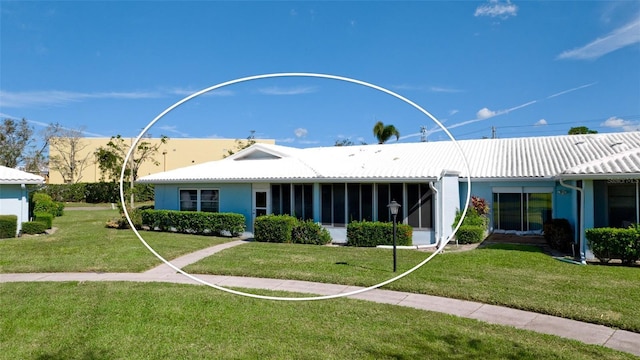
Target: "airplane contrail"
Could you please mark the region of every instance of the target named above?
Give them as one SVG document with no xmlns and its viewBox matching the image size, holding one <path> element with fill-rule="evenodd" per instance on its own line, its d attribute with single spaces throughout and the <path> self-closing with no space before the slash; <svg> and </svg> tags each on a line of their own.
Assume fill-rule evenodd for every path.
<svg viewBox="0 0 640 360">
<path fill-rule="evenodd" d="M 477 117 L 477 118 L 465 121 L 447 126 L 447 129 L 451 129 L 474 123 L 498 116 L 503 115 L 522 108 L 527 107 L 541 101 L 559 96 L 595 85 L 597 82 L 587 84 L 583 85 L 562 91 L 551 95 L 541 100 L 534 100 L 512 107 L 508 109 L 496 111 L 489 116 Z M 442 129 L 438 127 L 427 131 L 427 135 L 442 131 Z M 420 132 L 415 134 L 411 134 L 404 137 L 403 138 L 413 137 L 422 135 Z"/>
<path fill-rule="evenodd" d="M 49 124 L 42 122 L 33 120 L 25 119 L 27 122 L 43 127 L 47 127 L 51 124 Z M 86 135 L 94 137 L 106 137 L 106 136 L 99 134 L 86 131 L 82 130 L 79 130 L 79 131 L 85 135 Z M 22 119 L 20 118 L 3 113 L 0 113 L 0 117 L 5 118 L 9 118 L 14 120 L 18 120 Z M 61 126 L 62 129 L 67 130 L 76 130 L 78 129 L 72 129 L 64 127 Z"/>
</svg>

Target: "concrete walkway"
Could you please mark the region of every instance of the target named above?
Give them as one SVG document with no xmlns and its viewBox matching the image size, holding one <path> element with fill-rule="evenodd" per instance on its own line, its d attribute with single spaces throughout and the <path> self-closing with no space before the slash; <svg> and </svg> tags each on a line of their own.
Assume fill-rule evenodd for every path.
<svg viewBox="0 0 640 360">
<path fill-rule="evenodd" d="M 478 320 L 494 324 L 505 325 L 576 340 L 589 344 L 600 345 L 640 356 L 640 334 L 593 324 L 525 311 L 468 301 L 433 296 L 377 289 L 351 296 L 351 298 L 396 305 L 449 314 Z M 200 284 L 180 274 L 166 264 L 157 267 L 143 273 L 52 273 L 0 274 L 0 282 L 40 282 L 91 281 L 166 282 L 188 284 Z M 362 288 L 353 286 L 318 283 L 303 281 L 208 275 L 197 275 L 200 279 L 220 286 L 295 292 L 322 295 L 331 295 L 354 291 Z M 225 249 L 247 242 L 240 240 L 211 247 L 174 259 L 171 263 L 180 268 Z"/>
</svg>

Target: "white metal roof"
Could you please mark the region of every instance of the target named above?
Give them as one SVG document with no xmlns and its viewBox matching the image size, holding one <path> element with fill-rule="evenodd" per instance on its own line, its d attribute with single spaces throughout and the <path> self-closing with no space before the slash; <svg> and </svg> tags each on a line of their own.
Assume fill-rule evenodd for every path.
<svg viewBox="0 0 640 360">
<path fill-rule="evenodd" d="M 0 184 L 40 184 L 44 183 L 44 178 L 40 176 L 29 173 L 15 169 L 6 167 L 4 166 L 0 166 Z"/>
<path fill-rule="evenodd" d="M 269 144 L 256 144 L 225 159 L 142 177 L 139 181 L 144 183 L 275 181 L 380 181 L 384 180 L 421 181 L 437 179 L 443 169 L 459 171 L 461 177 L 467 177 L 467 170 L 457 145 L 451 141 L 434 142 L 396 143 L 339 147 L 321 147 L 301 149 Z M 634 149 L 640 149 L 640 132 L 497 139 L 466 140 L 456 142 L 468 160 L 471 177 L 475 179 L 550 179 L 564 174 L 568 170 Z M 637 156 L 632 154 L 625 158 L 629 169 L 640 167 Z M 612 167 L 603 167 L 600 171 L 619 171 Z"/>
<path fill-rule="evenodd" d="M 563 172 L 562 177 L 567 178 L 596 178 L 600 177 L 633 178 L 640 178 L 640 148 L 635 148 L 619 153 L 610 155 L 600 159 L 581 164 L 572 168 L 568 169 Z"/>
</svg>

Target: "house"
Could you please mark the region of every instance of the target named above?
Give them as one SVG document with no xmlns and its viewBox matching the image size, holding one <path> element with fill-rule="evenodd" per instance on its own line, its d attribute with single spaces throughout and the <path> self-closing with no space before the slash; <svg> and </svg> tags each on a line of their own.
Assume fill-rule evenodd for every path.
<svg viewBox="0 0 640 360">
<path fill-rule="evenodd" d="M 254 218 L 263 214 L 291 214 L 303 219 L 312 219 L 329 229 L 335 241 L 344 241 L 346 237 L 346 223 L 355 220 L 390 221 L 390 215 L 387 206 L 392 199 L 402 204 L 397 220 L 414 227 L 414 244 L 433 244 L 447 238 L 451 233 L 456 211 L 464 206 L 468 193 L 486 199 L 490 207 L 490 232 L 541 233 L 544 221 L 553 218 L 567 218 L 575 230 L 576 240 L 585 256 L 584 229 L 596 226 L 621 226 L 639 222 L 640 132 L 620 133 L 430 142 L 314 148 L 301 149 L 269 144 L 256 144 L 225 159 L 182 168 L 143 177 L 138 182 L 155 184 L 155 204 L 157 209 L 234 212 L 246 215 L 248 231 L 252 231 Z"/>
<path fill-rule="evenodd" d="M 18 219 L 17 228 L 18 234 L 21 230 L 22 222 L 29 221 L 29 202 L 28 189 L 27 185 L 36 185 L 45 183 L 43 177 L 7 167 L 0 166 L 0 215 L 16 215 Z"/>
</svg>

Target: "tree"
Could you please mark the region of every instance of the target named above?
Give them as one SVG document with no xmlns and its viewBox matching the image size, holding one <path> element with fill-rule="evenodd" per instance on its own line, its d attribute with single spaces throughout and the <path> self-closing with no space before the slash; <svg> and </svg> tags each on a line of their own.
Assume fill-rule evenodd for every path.
<svg viewBox="0 0 640 360">
<path fill-rule="evenodd" d="M 334 146 L 351 146 L 356 144 L 349 138 L 342 138 L 337 140 L 336 139 Z M 361 141 L 359 145 L 367 145 L 367 143 L 362 141 Z"/>
<path fill-rule="evenodd" d="M 585 134 L 594 134 L 598 133 L 598 131 L 587 128 L 589 127 L 583 126 L 580 126 L 576 127 L 569 128 L 568 135 Z"/>
<path fill-rule="evenodd" d="M 119 180 L 125 158 L 131 147 L 120 134 L 112 137 L 105 147 L 100 147 L 94 152 L 103 181 L 106 178 L 114 182 Z M 158 153 L 160 147 L 170 139 L 166 136 L 162 135 L 160 139 L 160 143 L 154 144 L 141 139 L 132 153 L 125 171 L 125 178 L 132 182 L 138 179 L 138 172 L 142 164 L 148 161 L 152 162 L 155 166 L 159 166 L 160 162 L 153 157 Z"/>
<path fill-rule="evenodd" d="M 27 148 L 33 141 L 33 130 L 28 124 L 26 120 L 17 121 L 6 117 L 0 125 L 0 165 L 1 165 L 11 168 L 16 168 L 25 161 Z"/>
<path fill-rule="evenodd" d="M 398 141 L 401 133 L 396 129 L 394 125 L 384 125 L 383 121 L 378 121 L 375 125 L 373 129 L 373 133 L 377 139 L 379 144 L 383 144 L 387 141 L 394 135 Z"/>
<path fill-rule="evenodd" d="M 54 170 L 60 173 L 65 183 L 75 183 L 81 180 L 84 169 L 90 165 L 90 152 L 83 155 L 80 154 L 88 145 L 82 141 L 82 130 L 69 129 L 63 128 L 60 124 L 56 123 L 48 126 L 44 133 L 45 144 L 49 144 L 49 171 Z"/>
<path fill-rule="evenodd" d="M 255 130 L 251 130 L 249 136 L 244 140 L 236 139 L 235 142 L 236 144 L 235 149 L 228 149 L 226 154 L 222 156 L 225 158 L 234 154 L 237 152 L 247 148 L 255 144 L 256 143 L 255 138 Z"/>
</svg>

